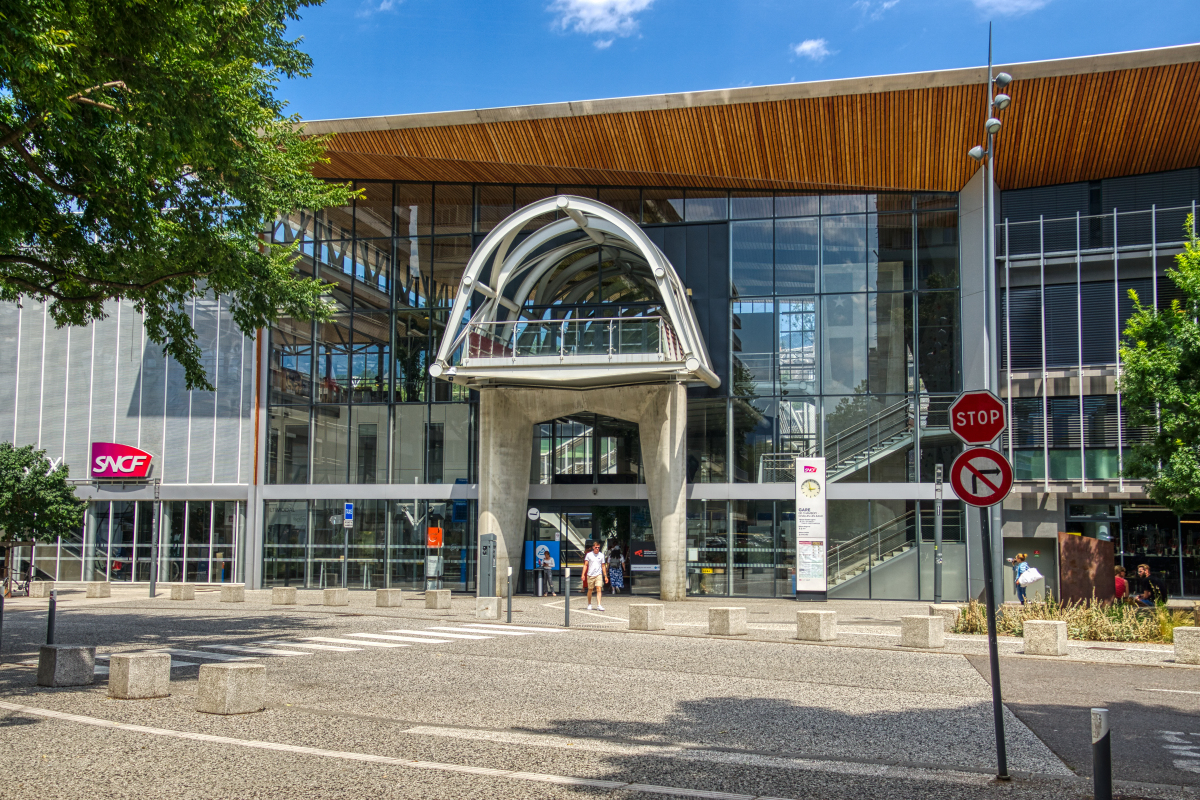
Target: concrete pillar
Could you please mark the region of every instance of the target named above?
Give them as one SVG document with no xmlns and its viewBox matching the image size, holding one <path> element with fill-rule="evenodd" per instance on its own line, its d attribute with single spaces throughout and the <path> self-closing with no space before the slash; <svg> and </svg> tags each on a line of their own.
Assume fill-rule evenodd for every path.
<svg viewBox="0 0 1200 800">
<path fill-rule="evenodd" d="M 638 420 L 649 505 L 660 569 L 660 599 L 667 601 L 681 601 L 686 599 L 687 582 L 686 575 L 686 388 L 680 384 L 655 387 Z"/>
<path fill-rule="evenodd" d="M 479 514 L 478 535 L 493 533 L 497 535 L 497 583 L 492 592 L 497 596 L 503 595 L 508 566 L 519 570 L 524 538 L 533 435 L 532 426 L 538 421 L 529 413 L 542 404 L 534 402 L 532 410 L 525 401 L 537 399 L 531 390 L 511 389 L 482 389 L 480 393 L 480 455 Z M 557 394 L 552 390 L 546 390 L 546 394 Z"/>
</svg>

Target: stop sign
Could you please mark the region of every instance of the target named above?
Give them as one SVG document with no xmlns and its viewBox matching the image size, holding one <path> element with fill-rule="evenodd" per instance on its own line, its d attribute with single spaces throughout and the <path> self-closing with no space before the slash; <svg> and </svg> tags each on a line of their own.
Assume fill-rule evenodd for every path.
<svg viewBox="0 0 1200 800">
<path fill-rule="evenodd" d="M 949 408 L 950 425 L 951 431 L 967 445 L 978 446 L 990 444 L 1003 432 L 1006 426 L 1006 408 L 998 397 L 988 390 L 973 390 L 961 393 Z"/>
</svg>

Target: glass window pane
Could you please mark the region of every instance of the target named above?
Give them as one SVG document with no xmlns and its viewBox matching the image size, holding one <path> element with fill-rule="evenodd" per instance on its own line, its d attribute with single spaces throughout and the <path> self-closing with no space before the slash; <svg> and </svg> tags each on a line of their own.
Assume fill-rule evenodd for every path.
<svg viewBox="0 0 1200 800">
<path fill-rule="evenodd" d="M 396 241 L 396 257 L 395 282 L 397 287 L 396 305 L 400 307 L 425 307 L 429 305 L 428 295 L 432 266 L 432 240 L 403 238 Z"/>
<path fill-rule="evenodd" d="M 390 585 L 395 588 L 423 589 L 425 557 L 427 537 L 422 518 L 424 504 L 419 501 L 393 501 L 392 520 L 387 553 Z"/>
<path fill-rule="evenodd" d="M 642 199 L 643 224 L 683 222 L 684 218 L 684 191 L 679 189 L 670 189 L 648 188 L 643 190 Z"/>
<path fill-rule="evenodd" d="M 877 426 L 873 424 L 884 409 L 884 401 L 880 398 L 862 394 L 846 397 L 824 396 L 825 417 L 824 422 L 825 430 L 822 442 L 823 454 L 826 459 L 828 479 L 863 482 L 867 481 L 867 459 L 873 447 L 878 444 Z"/>
<path fill-rule="evenodd" d="M 774 432 L 777 401 L 769 398 L 749 399 L 739 397 L 732 400 L 733 430 L 733 450 L 735 467 L 734 482 L 760 482 L 764 465 L 770 466 L 768 456 L 774 452 Z"/>
<path fill-rule="evenodd" d="M 353 293 L 354 305 L 359 308 L 387 310 L 391 307 L 391 265 L 393 254 L 393 243 L 391 239 L 359 239 L 355 243 L 355 260 L 354 267 L 355 277 Z"/>
<path fill-rule="evenodd" d="M 913 206 L 913 196 L 908 193 L 882 193 L 874 196 L 876 203 L 876 209 L 880 212 L 906 212 L 911 210 Z"/>
<path fill-rule="evenodd" d="M 468 480 L 470 473 L 470 435 L 471 423 L 470 416 L 471 406 L 465 403 L 439 403 L 431 406 L 427 440 L 428 466 L 427 483 L 452 483 Z"/>
<path fill-rule="evenodd" d="M 730 215 L 732 219 L 752 219 L 772 216 L 774 210 L 771 192 L 735 191 L 731 193 L 731 211 Z"/>
<path fill-rule="evenodd" d="M 847 394 L 867 390 L 867 349 L 866 294 L 852 294 L 848 295 L 827 295 L 822 298 L 822 330 L 821 355 L 823 367 L 823 391 L 832 394 Z"/>
<path fill-rule="evenodd" d="M 598 194 L 600 202 L 606 203 L 637 222 L 641 220 L 640 199 L 640 190 L 636 188 L 614 187 L 601 187 Z"/>
<path fill-rule="evenodd" d="M 577 196 L 595 200 L 598 199 L 598 191 L 596 187 L 578 186 L 558 186 L 555 190 L 556 195 L 564 195 Z M 632 190 L 636 199 L 637 194 L 637 190 Z"/>
<path fill-rule="evenodd" d="M 389 438 L 387 406 L 359 406 L 351 409 L 350 451 L 351 476 L 349 482 L 364 484 L 387 483 L 387 446 Z"/>
<path fill-rule="evenodd" d="M 390 368 L 391 364 L 390 341 L 390 330 L 391 316 L 386 313 L 357 313 L 353 319 L 353 336 L 350 361 L 351 379 L 351 401 L 357 403 L 386 403 L 390 397 Z"/>
<path fill-rule="evenodd" d="M 430 312 L 399 312 L 396 316 L 396 354 L 395 358 L 396 374 L 396 402 L 418 402 L 426 399 L 429 376 L 427 370 L 430 344 L 429 335 Z"/>
<path fill-rule="evenodd" d="M 743 596 L 772 596 L 774 592 L 776 551 L 774 502 L 757 500 L 735 500 L 730 502 L 730 518 L 733 528 L 731 553 L 732 557 L 731 594 Z"/>
<path fill-rule="evenodd" d="M 921 383 L 919 389 L 923 392 L 958 392 L 960 387 L 959 320 L 959 298 L 957 292 L 923 292 L 918 295 L 917 305 L 918 323 L 918 366 Z"/>
<path fill-rule="evenodd" d="M 400 237 L 409 237 L 426 236 L 432 234 L 433 210 L 433 186 L 429 184 L 396 183 L 395 188 L 395 202 L 396 227 L 395 236 Z"/>
<path fill-rule="evenodd" d="M 236 579 L 235 570 L 235 541 L 239 515 L 239 503 L 232 501 L 213 501 L 211 569 L 210 578 L 212 582 L 232 582 Z"/>
<path fill-rule="evenodd" d="M 919 289 L 945 289 L 958 287 L 958 214 L 954 211 L 920 213 L 917 218 L 917 253 Z"/>
<path fill-rule="evenodd" d="M 274 404 L 295 404 L 310 402 L 312 394 L 312 335 L 310 322 L 300 322 L 287 317 L 279 318 L 271 333 L 269 403 Z"/>
<path fill-rule="evenodd" d="M 815 457 L 819 454 L 820 417 L 819 398 L 814 398 L 781 400 L 778 407 L 779 431 L 778 453 L 786 454 L 790 464 L 776 466 L 782 474 L 790 470 L 794 481 L 794 457 Z"/>
<path fill-rule="evenodd" d="M 869 288 L 884 292 L 911 289 L 913 253 L 912 214 L 879 214 L 876 221 L 878 247 L 869 257 L 869 271 L 868 276 Z"/>
<path fill-rule="evenodd" d="M 184 578 L 185 582 L 208 582 L 211 527 L 211 502 L 191 501 L 187 503 L 187 525 Z"/>
<path fill-rule="evenodd" d="M 347 533 L 341 522 L 343 507 L 341 500 L 320 500 L 312 502 L 311 560 L 307 582 L 317 588 L 331 588 L 344 586 L 345 557 L 347 553 Z"/>
<path fill-rule="evenodd" d="M 305 581 L 308 515 L 307 502 L 302 500 L 268 501 L 264 503 L 263 582 L 265 586 L 303 585 Z"/>
<path fill-rule="evenodd" d="M 472 251 L 471 236 L 461 236 L 434 239 L 432 247 L 433 266 L 432 275 L 427 294 L 431 306 L 452 306 L 464 271 Z"/>
<path fill-rule="evenodd" d="M 689 189 L 686 194 L 686 218 L 688 222 L 718 221 L 728 219 L 728 203 L 727 192 L 701 189 Z"/>
<path fill-rule="evenodd" d="M 472 187 L 468 185 L 454 184 L 436 184 L 434 188 L 434 233 L 439 234 L 471 233 L 474 210 Z"/>
<path fill-rule="evenodd" d="M 110 549 L 109 581 L 133 581 L 135 502 L 113 501 L 112 506 L 112 517 Z"/>
<path fill-rule="evenodd" d="M 389 238 L 393 235 L 392 224 L 393 203 L 391 182 L 369 182 L 357 181 L 355 188 L 363 193 L 355 202 L 355 238 Z"/>
<path fill-rule="evenodd" d="M 350 324 L 350 315 L 335 315 L 328 321 L 317 323 L 317 401 L 326 403 L 335 402 L 346 402 L 349 396 L 351 339 Z"/>
<path fill-rule="evenodd" d="M 823 217 L 823 240 L 822 255 L 823 291 L 828 293 L 864 291 L 866 287 L 866 265 L 868 244 L 866 216 Z"/>
<path fill-rule="evenodd" d="M 352 305 L 352 281 L 354 270 L 354 244 L 352 239 L 320 241 L 316 246 L 316 277 L 325 282 L 332 285 L 327 297 L 340 310 L 349 310 Z"/>
<path fill-rule="evenodd" d="M 769 296 L 773 290 L 773 246 L 772 221 L 733 222 L 730 227 L 733 289 L 735 297 Z"/>
<path fill-rule="evenodd" d="M 780 293 L 811 293 L 817 291 L 817 275 L 819 259 L 819 221 L 815 218 L 810 219 L 780 220 L 775 223 L 775 292 Z"/>
<path fill-rule="evenodd" d="M 854 194 L 840 195 L 829 194 L 821 196 L 821 215 L 857 213 L 862 213 L 868 211 L 868 195 L 860 194 Z"/>
<path fill-rule="evenodd" d="M 817 362 L 817 298 L 812 297 L 782 298 L 778 301 L 779 311 L 779 336 L 778 341 L 779 363 L 779 373 L 778 377 L 781 394 L 816 394 L 819 390 Z"/>
<path fill-rule="evenodd" d="M 689 483 L 727 483 L 726 447 L 727 441 L 727 405 L 725 399 L 709 400 L 689 399 L 688 404 L 687 445 L 687 479 Z"/>
<path fill-rule="evenodd" d="M 901 393 L 911 390 L 912 345 L 912 295 L 908 293 L 875 293 L 868 295 L 868 355 L 869 391 L 873 393 Z"/>
<path fill-rule="evenodd" d="M 309 448 L 309 407 L 296 408 L 282 407 L 271 407 L 268 413 L 268 432 L 266 484 L 302 484 L 308 482 Z"/>
<path fill-rule="evenodd" d="M 353 205 L 343 206 L 323 209 L 318 216 L 317 229 L 317 238 L 324 240 L 339 239 L 351 239 L 353 235 Z M 339 183 L 337 180 L 330 183 Z"/>
<path fill-rule="evenodd" d="M 820 212 L 820 199 L 818 194 L 801 194 L 775 193 L 775 217 L 815 216 Z"/>
<path fill-rule="evenodd" d="M 537 201 L 555 196 L 554 187 L 544 186 L 517 186 L 515 207 L 519 210 Z M 551 211 L 540 215 L 526 222 L 522 229 L 527 232 L 536 230 L 554 221 L 558 216 L 558 211 Z"/>
<path fill-rule="evenodd" d="M 729 527 L 727 501 L 687 501 L 687 531 L 688 593 L 700 595 L 728 595 Z"/>
<path fill-rule="evenodd" d="M 425 435 L 428 408 L 425 404 L 415 405 L 394 405 L 395 418 L 392 463 L 392 483 L 421 483 L 424 477 Z"/>
<path fill-rule="evenodd" d="M 514 187 L 505 185 L 496 186 L 490 185 L 476 186 L 476 196 L 478 208 L 477 232 L 485 233 L 491 230 L 503 220 L 513 213 L 514 207 Z"/>
<path fill-rule="evenodd" d="M 340 484 L 348 482 L 348 463 L 349 407 L 340 405 L 319 405 L 314 407 L 312 474 L 312 483 L 321 484 Z"/>
<path fill-rule="evenodd" d="M 774 365 L 776 356 L 775 305 L 773 301 L 768 300 L 733 302 L 732 307 L 732 349 L 733 353 L 732 380 L 734 394 L 748 396 L 774 393 Z"/>
</svg>

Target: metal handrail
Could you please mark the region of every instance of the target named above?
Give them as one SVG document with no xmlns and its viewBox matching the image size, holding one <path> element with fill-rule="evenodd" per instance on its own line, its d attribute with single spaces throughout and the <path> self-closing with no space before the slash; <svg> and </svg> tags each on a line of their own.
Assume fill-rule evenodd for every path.
<svg viewBox="0 0 1200 800">
<path fill-rule="evenodd" d="M 637 317 L 607 317 L 555 320 L 521 320 L 469 323 L 468 328 L 468 358 L 504 358 L 509 359 L 557 355 L 561 360 L 580 355 L 662 355 L 673 361 L 683 361 L 685 356 L 671 325 L 662 316 L 641 316 Z M 532 327 L 535 334 L 549 340 L 521 343 Z M 581 340 L 598 330 L 603 338 L 585 343 Z M 496 335 L 492 329 L 510 328 L 508 335 Z M 631 332 L 638 334 L 629 338 Z"/>
<path fill-rule="evenodd" d="M 851 539 L 838 542 L 829 548 L 827 556 L 828 562 L 832 567 L 830 578 L 835 579 L 843 573 L 841 566 L 843 557 L 855 566 L 864 554 L 869 563 L 872 544 L 876 544 L 876 552 L 881 555 L 885 552 L 883 532 L 902 523 L 901 527 L 886 537 L 886 541 L 890 542 L 903 533 L 903 539 L 900 545 L 887 548 L 886 552 L 891 553 L 910 541 L 909 534 L 910 524 L 915 517 L 915 510 L 908 510 L 903 514 Z M 853 550 L 847 554 L 846 550 L 853 546 Z M 876 541 L 872 542 L 872 536 Z"/>
</svg>

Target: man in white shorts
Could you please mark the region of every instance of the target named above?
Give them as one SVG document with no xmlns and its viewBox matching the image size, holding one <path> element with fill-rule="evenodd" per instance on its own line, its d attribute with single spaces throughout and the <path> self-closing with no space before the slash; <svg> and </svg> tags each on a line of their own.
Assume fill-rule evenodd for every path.
<svg viewBox="0 0 1200 800">
<path fill-rule="evenodd" d="M 601 601 L 603 584 L 609 580 L 605 566 L 605 558 L 600 549 L 600 542 L 594 540 L 592 550 L 585 555 L 584 583 L 586 587 L 588 603 L 587 610 L 592 610 L 592 593 L 594 588 L 596 595 L 596 605 L 598 610 L 604 611 Z"/>
</svg>

